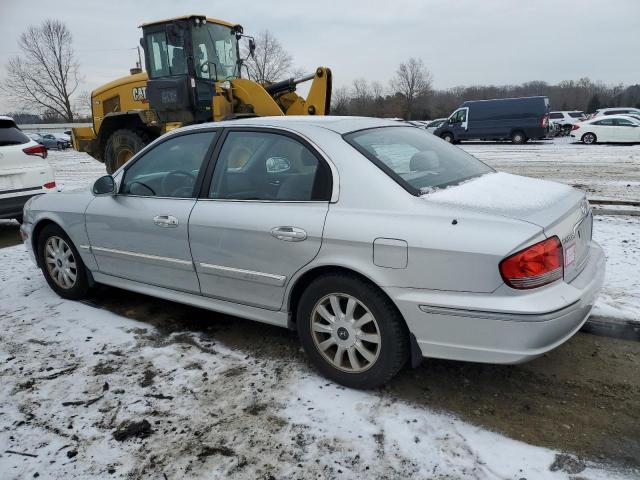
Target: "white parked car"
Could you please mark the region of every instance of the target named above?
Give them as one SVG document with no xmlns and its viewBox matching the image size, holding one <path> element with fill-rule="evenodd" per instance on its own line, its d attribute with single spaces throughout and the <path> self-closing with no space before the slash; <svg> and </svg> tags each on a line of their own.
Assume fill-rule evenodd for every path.
<svg viewBox="0 0 640 480">
<path fill-rule="evenodd" d="M 592 144 L 600 142 L 640 143 L 640 121 L 630 116 L 622 115 L 614 116 L 601 116 L 573 125 L 570 136 L 586 144 Z"/>
<path fill-rule="evenodd" d="M 16 219 L 22 222 L 23 207 L 27 200 L 32 196 L 56 189 L 53 169 L 45 159 L 47 155 L 46 147 L 27 137 L 17 126 L 11 117 L 0 116 L 0 219 Z"/>
<path fill-rule="evenodd" d="M 427 123 L 426 127 L 425 128 L 428 132 L 432 133 L 439 127 L 448 119 L 446 118 L 438 118 Z"/>
<path fill-rule="evenodd" d="M 582 111 L 553 111 L 549 113 L 549 118 L 550 124 L 555 125 L 568 130 L 574 124 L 587 119 L 587 115 Z"/>
<path fill-rule="evenodd" d="M 605 108 L 596 110 L 596 111 L 591 118 L 594 118 L 602 116 L 619 115 L 632 114 L 636 115 L 640 115 L 640 109 L 636 108 L 628 107 L 615 107 L 611 108 Z"/>
</svg>

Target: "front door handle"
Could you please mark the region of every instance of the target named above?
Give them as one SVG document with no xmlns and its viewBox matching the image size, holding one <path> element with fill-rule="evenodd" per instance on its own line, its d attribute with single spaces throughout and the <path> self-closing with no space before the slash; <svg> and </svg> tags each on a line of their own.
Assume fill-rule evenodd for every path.
<svg viewBox="0 0 640 480">
<path fill-rule="evenodd" d="M 178 220 L 175 216 L 169 215 L 158 215 L 153 218 L 154 224 L 161 227 L 168 228 L 176 228 L 178 225 Z"/>
<path fill-rule="evenodd" d="M 280 240 L 286 241 L 297 242 L 305 240 L 307 238 L 307 234 L 305 230 L 296 227 L 286 226 L 282 226 L 280 227 L 276 227 L 271 230 L 271 235 Z"/>
</svg>

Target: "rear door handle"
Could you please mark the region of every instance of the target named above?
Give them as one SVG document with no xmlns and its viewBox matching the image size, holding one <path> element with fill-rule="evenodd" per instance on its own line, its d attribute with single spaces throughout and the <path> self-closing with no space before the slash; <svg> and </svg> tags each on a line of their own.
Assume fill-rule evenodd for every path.
<svg viewBox="0 0 640 480">
<path fill-rule="evenodd" d="M 154 224 L 161 227 L 168 228 L 176 228 L 179 224 L 178 220 L 175 216 L 169 215 L 158 215 L 153 218 Z"/>
<path fill-rule="evenodd" d="M 276 227 L 271 230 L 271 235 L 280 240 L 286 241 L 297 242 L 305 240 L 307 238 L 307 234 L 305 230 L 296 227 L 286 226 L 282 226 L 280 227 Z"/>
</svg>

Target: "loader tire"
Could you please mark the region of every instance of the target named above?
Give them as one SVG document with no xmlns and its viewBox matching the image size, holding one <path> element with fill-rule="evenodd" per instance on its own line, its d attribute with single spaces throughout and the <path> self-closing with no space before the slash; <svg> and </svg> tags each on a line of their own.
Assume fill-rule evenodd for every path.
<svg viewBox="0 0 640 480">
<path fill-rule="evenodd" d="M 123 165 L 139 151 L 153 140 L 146 132 L 138 130 L 120 129 L 113 132 L 107 140 L 105 148 L 104 156 L 107 173 L 112 174 Z"/>
</svg>

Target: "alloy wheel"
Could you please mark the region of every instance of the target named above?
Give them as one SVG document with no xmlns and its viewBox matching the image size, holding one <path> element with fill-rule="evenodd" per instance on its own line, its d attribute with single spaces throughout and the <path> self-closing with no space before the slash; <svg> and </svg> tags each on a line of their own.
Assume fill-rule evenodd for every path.
<svg viewBox="0 0 640 480">
<path fill-rule="evenodd" d="M 376 361 L 380 353 L 382 341 L 379 325 L 370 311 L 363 303 L 353 296 L 342 293 L 332 293 L 321 298 L 314 307 L 310 320 L 311 331 L 314 344 L 325 360 L 341 371 L 353 373 L 360 373 L 370 368 Z"/>
<path fill-rule="evenodd" d="M 77 277 L 77 264 L 72 250 L 65 240 L 57 236 L 50 236 L 45 243 L 45 261 L 48 272 L 51 278 L 60 288 L 69 289 L 75 285 Z"/>
</svg>

